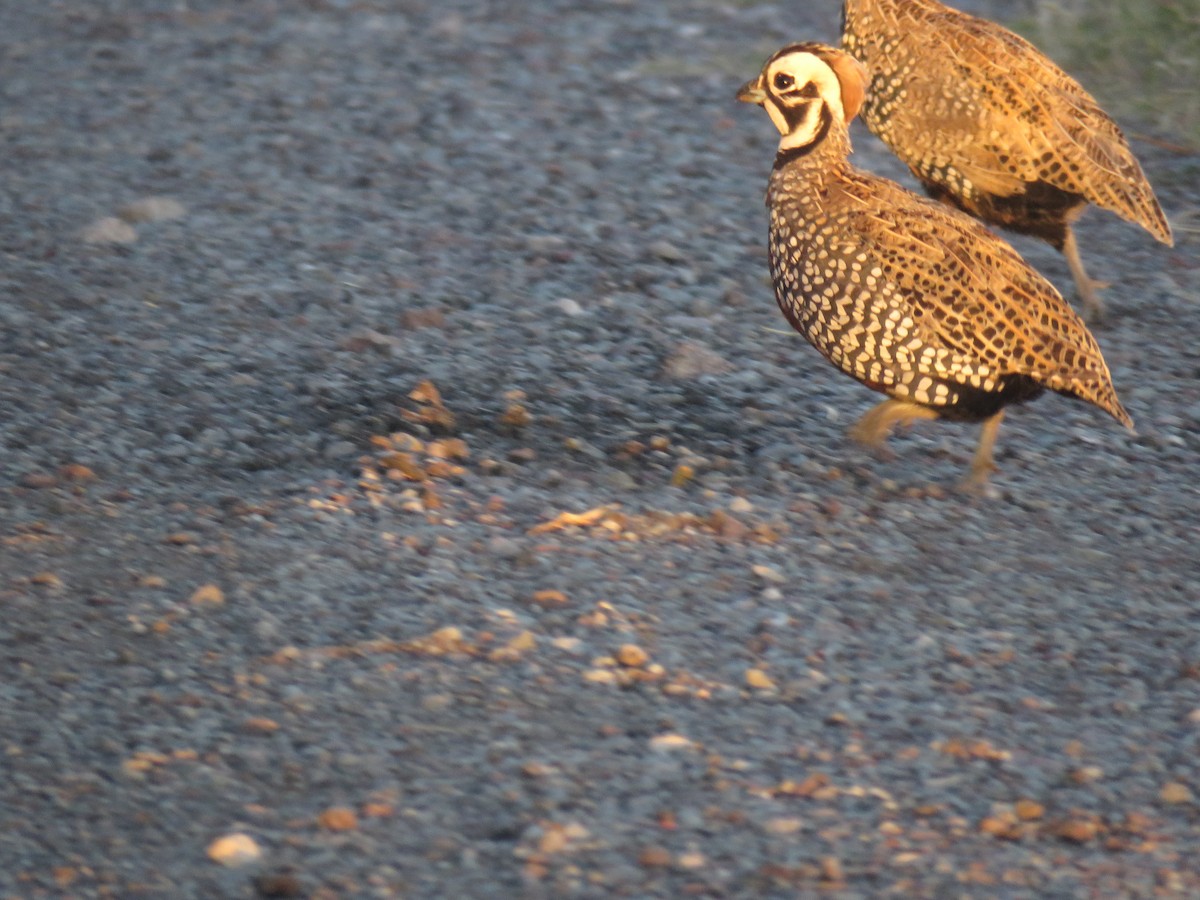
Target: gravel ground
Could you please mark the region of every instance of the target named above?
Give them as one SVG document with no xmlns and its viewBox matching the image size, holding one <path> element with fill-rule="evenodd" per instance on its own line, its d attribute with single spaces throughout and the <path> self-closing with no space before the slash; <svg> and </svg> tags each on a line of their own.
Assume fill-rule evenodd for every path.
<svg viewBox="0 0 1200 900">
<path fill-rule="evenodd" d="M 1131 437 L 1092 408 L 1053 396 L 1013 412 L 1002 431 L 991 495 L 970 500 L 952 491 L 974 449 L 974 428 L 930 424 L 893 439 L 894 459 L 878 460 L 847 442 L 845 426 L 874 400 L 788 331 L 766 283 L 764 188 L 776 138 L 766 115 L 733 102 L 733 91 L 786 39 L 835 37 L 839 5 L 550 0 L 526 5 L 471 2 L 65 0 L 3 6 L 0 370 L 0 897 L 1112 897 L 1200 896 L 1200 558 L 1198 157 L 1137 143 L 1180 238 L 1172 250 L 1104 212 L 1085 217 L 1080 242 L 1096 276 L 1112 279 L 1109 319 L 1097 332 L 1139 435 Z M 900 169 L 872 137 L 857 131 L 858 164 L 895 175 Z M 1017 243 L 1058 285 L 1070 284 L 1064 262 L 1045 246 Z"/>
</svg>

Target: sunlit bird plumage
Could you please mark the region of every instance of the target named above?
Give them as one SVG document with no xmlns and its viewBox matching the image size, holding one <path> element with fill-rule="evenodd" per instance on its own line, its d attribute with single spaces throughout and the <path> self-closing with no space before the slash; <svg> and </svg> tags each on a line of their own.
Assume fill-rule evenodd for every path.
<svg viewBox="0 0 1200 900">
<path fill-rule="evenodd" d="M 1132 422 L 1118 399 L 1099 347 L 1083 322 L 1048 281 L 1030 268 L 1008 244 L 970 216 L 851 166 L 847 124 L 863 103 L 867 72 L 847 53 L 821 44 L 807 43 L 785 47 L 768 60 L 758 77 L 741 88 L 739 99 L 763 106 L 782 135 L 768 187 L 770 264 L 777 302 L 790 323 L 839 369 L 890 398 L 863 417 L 851 434 L 868 444 L 879 445 L 894 425 L 921 419 L 948 418 L 985 423 L 967 483 L 981 485 L 993 467 L 992 444 L 1005 407 L 1050 390 L 1092 403 L 1129 427 Z"/>
<path fill-rule="evenodd" d="M 1078 82 L 1023 38 L 990 21 L 955 10 L 935 0 L 844 0 L 842 46 L 868 68 L 869 82 L 861 119 L 911 170 L 931 195 L 992 224 L 1043 239 L 1065 255 L 1086 314 L 1099 315 L 1103 306 L 1080 258 L 1072 225 L 1089 202 L 1142 226 L 1161 243 L 1173 244 L 1171 228 L 1150 185 L 1120 128 Z"/>
</svg>

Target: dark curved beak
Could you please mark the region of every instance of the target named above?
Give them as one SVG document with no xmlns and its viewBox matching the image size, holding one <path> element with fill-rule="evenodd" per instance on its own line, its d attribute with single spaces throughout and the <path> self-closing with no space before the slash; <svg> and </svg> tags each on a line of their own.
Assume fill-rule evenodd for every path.
<svg viewBox="0 0 1200 900">
<path fill-rule="evenodd" d="M 737 94 L 738 101 L 760 105 L 765 101 L 766 93 L 760 86 L 760 79 L 756 78 L 749 81 L 740 88 Z"/>
</svg>

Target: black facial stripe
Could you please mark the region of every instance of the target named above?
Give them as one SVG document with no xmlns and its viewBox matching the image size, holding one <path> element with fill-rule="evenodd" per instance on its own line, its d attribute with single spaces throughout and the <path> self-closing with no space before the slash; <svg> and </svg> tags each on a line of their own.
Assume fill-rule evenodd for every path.
<svg viewBox="0 0 1200 900">
<path fill-rule="evenodd" d="M 808 144 L 779 151 L 774 162 L 774 168 L 780 168 L 795 159 L 805 156 L 824 140 L 832 124 L 832 115 L 827 105 L 822 105 L 820 117 L 821 121 L 820 126 L 812 139 Z"/>
<path fill-rule="evenodd" d="M 808 116 L 813 101 L 806 100 L 794 105 L 781 105 L 780 107 L 790 130 L 794 130 L 802 124 Z"/>
</svg>

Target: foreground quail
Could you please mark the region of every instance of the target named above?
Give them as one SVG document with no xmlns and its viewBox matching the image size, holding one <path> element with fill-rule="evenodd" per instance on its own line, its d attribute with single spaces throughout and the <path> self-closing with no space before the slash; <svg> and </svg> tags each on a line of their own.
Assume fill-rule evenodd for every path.
<svg viewBox="0 0 1200 900">
<path fill-rule="evenodd" d="M 1118 399 L 1100 349 L 1080 318 L 1045 279 L 1032 270 L 1008 244 L 968 215 L 850 166 L 847 124 L 864 102 L 866 71 L 852 56 L 822 44 L 804 43 L 784 47 L 767 61 L 759 76 L 742 87 L 737 99 L 763 106 L 782 135 L 767 192 L 770 221 L 770 264 L 777 301 L 790 323 L 839 369 L 889 398 L 867 413 L 851 432 L 856 439 L 878 447 L 894 425 L 937 418 L 983 422 L 982 436 L 966 486 L 980 487 L 994 468 L 992 448 L 1006 405 L 1032 399 L 1047 389 L 1092 403 L 1132 429 L 1132 422 Z"/>
<path fill-rule="evenodd" d="M 1024 39 L 994 23 L 948 8 L 936 0 L 844 0 L 842 47 L 865 65 L 871 76 L 861 118 L 910 168 L 930 194 L 993 224 L 1043 239 L 1066 256 L 1087 316 L 1098 316 L 1103 310 L 1095 290 L 1105 285 L 1087 278 L 1071 226 L 1089 202 L 1142 226 L 1164 244 L 1173 244 L 1170 226 L 1145 176 L 1119 128 L 1080 85 Z"/>
</svg>

